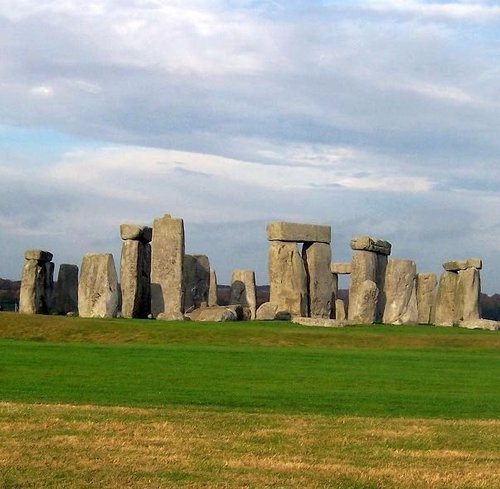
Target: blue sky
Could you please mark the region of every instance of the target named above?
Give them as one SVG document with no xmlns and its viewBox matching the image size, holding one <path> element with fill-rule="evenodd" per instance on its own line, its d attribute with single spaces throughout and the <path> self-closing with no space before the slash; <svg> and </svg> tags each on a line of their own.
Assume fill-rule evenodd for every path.
<svg viewBox="0 0 500 489">
<path fill-rule="evenodd" d="M 393 257 L 415 259 L 419 271 L 441 271 L 441 262 L 473 256 L 484 258 L 483 291 L 500 293 L 500 189 L 500 7 L 496 1 L 371 1 L 125 0 L 63 1 L 7 0 L 0 3 L 0 172 L 2 195 L 0 206 L 0 277 L 19 278 L 24 249 L 38 247 L 53 251 L 56 263 L 79 263 L 85 251 L 111 251 L 119 262 L 119 223 L 126 222 L 148 223 L 167 212 L 185 219 L 187 252 L 208 254 L 223 283 L 228 281 L 232 268 L 255 268 L 258 283 L 267 283 L 267 249 L 265 223 L 274 219 L 332 225 L 334 261 L 350 260 L 349 238 L 367 233 L 393 242 Z"/>
</svg>

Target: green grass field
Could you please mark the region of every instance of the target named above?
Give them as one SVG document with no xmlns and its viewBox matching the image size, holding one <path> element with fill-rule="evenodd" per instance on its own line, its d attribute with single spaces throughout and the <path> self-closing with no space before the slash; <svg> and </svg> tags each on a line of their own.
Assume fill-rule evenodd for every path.
<svg viewBox="0 0 500 489">
<path fill-rule="evenodd" d="M 33 316 L 1 313 L 0 322 L 0 487 L 17 487 L 179 487 L 494 487 L 500 485 L 498 446 L 500 442 L 500 335 L 496 332 L 428 327 L 365 326 L 334 329 L 305 327 L 285 322 L 207 323 L 110 320 Z"/>
</svg>

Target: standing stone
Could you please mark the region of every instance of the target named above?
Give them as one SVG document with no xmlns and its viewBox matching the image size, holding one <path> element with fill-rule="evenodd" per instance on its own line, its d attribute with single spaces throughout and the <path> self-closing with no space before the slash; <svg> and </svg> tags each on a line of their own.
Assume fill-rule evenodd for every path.
<svg viewBox="0 0 500 489">
<path fill-rule="evenodd" d="M 458 280 L 458 273 L 449 271 L 444 271 L 441 275 L 436 300 L 433 324 L 441 326 L 453 326 L 456 321 L 456 314 L 455 310 L 456 306 L 456 292 Z"/>
<path fill-rule="evenodd" d="M 53 304 L 53 276 L 54 264 L 49 260 L 52 260 L 52 253 L 41 250 L 27 250 L 25 253 L 25 262 L 23 268 L 20 293 L 19 312 L 26 314 L 47 314 L 51 312 Z"/>
<path fill-rule="evenodd" d="M 432 324 L 433 312 L 435 306 L 436 294 L 437 278 L 435 273 L 419 273 L 417 276 L 417 297 L 418 319 L 418 324 Z"/>
<path fill-rule="evenodd" d="M 365 307 L 363 298 L 361 296 L 367 288 L 362 284 L 366 281 L 370 281 L 376 284 L 377 278 L 377 272 L 378 258 L 375 252 L 360 250 L 355 250 L 352 257 L 351 280 L 349 290 L 349 299 L 348 316 L 349 320 L 353 320 L 359 323 L 359 318 L 365 315 L 357 308 L 362 306 Z M 376 311 L 377 304 L 375 302 L 374 306 Z M 378 299 L 378 294 L 375 295 Z"/>
<path fill-rule="evenodd" d="M 276 308 L 276 313 L 288 313 L 292 315 L 308 317 L 307 277 L 305 267 L 296 243 L 292 242 L 271 241 L 269 249 L 268 263 L 269 267 L 270 297 L 270 301 Z"/>
<path fill-rule="evenodd" d="M 375 322 L 383 322 L 383 318 L 387 299 L 385 285 L 386 275 L 388 263 L 388 256 L 385 254 L 377 254 L 377 262 L 376 283 L 379 290 L 379 294 L 377 304 L 376 317 Z"/>
<path fill-rule="evenodd" d="M 458 321 L 473 321 L 480 318 L 480 294 L 481 290 L 480 279 L 480 273 L 478 269 L 474 268 L 466 268 L 468 269 L 458 271 L 458 276 L 455 303 L 455 319 Z"/>
<path fill-rule="evenodd" d="M 184 262 L 183 276 L 184 284 L 184 311 L 187 312 L 200 307 L 207 306 L 209 301 L 210 271 L 209 258 L 205 255 L 184 255 Z"/>
<path fill-rule="evenodd" d="M 59 314 L 65 315 L 69 313 L 78 313 L 78 276 L 79 270 L 77 265 L 69 264 L 61 264 L 59 268 L 56 291 L 56 312 Z"/>
<path fill-rule="evenodd" d="M 335 302 L 335 319 L 339 321 L 345 321 L 346 319 L 346 313 L 344 301 L 341 299 L 337 299 Z"/>
<path fill-rule="evenodd" d="M 107 252 L 103 254 L 88 254 L 84 255 L 81 267 L 79 284 L 78 289 L 78 303 L 79 315 L 82 317 L 92 317 L 105 318 L 116 317 L 118 311 L 119 297 L 118 279 L 113 256 Z"/>
<path fill-rule="evenodd" d="M 167 213 L 164 217 L 155 219 L 153 226 L 152 255 L 151 282 L 151 311 L 154 318 L 165 320 L 182 320 L 184 300 L 183 277 L 184 251 L 185 247 L 184 238 L 184 227 L 182 219 L 173 219 Z"/>
<path fill-rule="evenodd" d="M 122 316 L 128 318 L 147 318 L 150 312 L 151 294 L 150 284 L 151 268 L 151 247 L 149 243 L 134 239 L 126 239 L 123 243 L 122 247 L 120 267 L 121 273 L 121 290 L 122 304 L 121 306 Z"/>
<path fill-rule="evenodd" d="M 251 270 L 236 270 L 232 272 L 230 291 L 230 304 L 233 305 L 238 304 L 249 309 L 250 313 L 249 319 L 254 320 L 256 317 L 256 301 L 257 303 L 256 294 L 256 289 L 255 272 Z"/>
<path fill-rule="evenodd" d="M 383 322 L 387 324 L 416 324 L 418 321 L 418 315 L 416 291 L 416 265 L 414 261 L 408 260 L 393 259 L 388 262 L 386 271 L 384 293 L 385 291 L 386 301 L 383 318 Z"/>
<path fill-rule="evenodd" d="M 217 282 L 216 271 L 212 268 L 210 268 L 209 292 L 208 297 L 208 306 L 216 306 L 218 305 Z"/>
<path fill-rule="evenodd" d="M 333 278 L 330 270 L 331 260 L 331 248 L 329 244 L 317 242 L 315 243 L 304 243 L 302 254 L 305 263 L 308 281 L 309 316 L 315 318 L 331 318 L 332 312 L 332 308 L 336 304 L 332 303 L 333 291 Z"/>
<path fill-rule="evenodd" d="M 349 317 L 349 320 L 355 323 L 362 324 L 370 324 L 374 323 L 376 315 L 377 300 L 379 292 L 376 283 L 371 280 L 366 280 L 358 286 L 356 295 L 354 297 L 354 302 L 352 310 L 356 312 L 354 315 Z"/>
</svg>

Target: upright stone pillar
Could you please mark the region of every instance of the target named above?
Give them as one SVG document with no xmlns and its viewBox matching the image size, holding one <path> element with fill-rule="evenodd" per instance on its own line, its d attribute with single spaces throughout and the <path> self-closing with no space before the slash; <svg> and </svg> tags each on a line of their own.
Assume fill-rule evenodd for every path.
<svg viewBox="0 0 500 489">
<path fill-rule="evenodd" d="M 270 305 L 265 308 L 274 311 L 278 317 L 283 313 L 297 316 L 308 317 L 310 308 L 315 317 L 330 317 L 332 308 L 332 278 L 329 271 L 330 264 L 326 257 L 331 255 L 330 247 L 331 237 L 331 227 L 327 226 L 281 222 L 274 222 L 267 225 L 267 237 L 270 242 L 269 255 Z M 304 243 L 302 257 L 297 247 L 297 243 Z"/>
<path fill-rule="evenodd" d="M 26 314 L 49 314 L 53 306 L 52 302 L 53 298 L 53 275 L 54 265 L 51 261 L 53 256 L 51 252 L 40 250 L 27 250 L 25 253 L 25 260 L 23 268 L 20 293 L 19 312 Z"/>
<path fill-rule="evenodd" d="M 121 274 L 122 316 L 128 318 L 147 318 L 150 312 L 151 296 L 151 289 L 150 285 L 151 275 L 151 249 L 150 242 L 152 238 L 152 227 L 129 224 L 122 224 L 120 227 L 120 234 L 123 241 L 121 256 Z"/>
<path fill-rule="evenodd" d="M 480 273 L 478 269 L 472 267 L 458 272 L 458 276 L 456 298 L 456 314 L 458 321 L 471 321 L 479 319 L 481 315 L 480 310 L 480 296 L 481 290 Z"/>
<path fill-rule="evenodd" d="M 218 304 L 217 281 L 216 271 L 212 268 L 210 268 L 209 292 L 208 297 L 208 306 L 217 306 Z"/>
<path fill-rule="evenodd" d="M 417 276 L 417 297 L 418 319 L 419 324 L 431 324 L 433 320 L 433 313 L 435 305 L 436 295 L 437 278 L 435 273 L 419 273 Z"/>
<path fill-rule="evenodd" d="M 362 307 L 364 302 L 361 297 L 364 293 L 362 292 L 365 280 L 376 284 L 377 276 L 377 254 L 370 251 L 354 250 L 352 258 L 351 278 L 349 292 L 348 318 L 353 321 L 357 321 L 362 317 L 366 317 L 366 315 L 361 313 L 359 308 Z M 378 298 L 378 293 L 365 296 L 366 297 Z M 375 310 L 378 305 L 374 304 Z"/>
<path fill-rule="evenodd" d="M 184 268 L 183 272 L 184 282 L 184 311 L 187 312 L 197 308 L 207 306 L 209 301 L 210 275 L 210 266 L 208 257 L 205 255 L 185 255 L 184 260 Z"/>
<path fill-rule="evenodd" d="M 384 290 L 386 303 L 383 318 L 383 322 L 387 324 L 416 324 L 418 320 L 417 298 L 416 291 L 416 265 L 414 261 L 410 260 L 393 259 L 388 261 L 385 279 L 385 286 Z"/>
<path fill-rule="evenodd" d="M 456 292 L 458 280 L 458 273 L 445 270 L 441 275 L 436 299 L 434 317 L 433 323 L 440 326 L 453 326 L 456 321 Z"/>
<path fill-rule="evenodd" d="M 332 261 L 330 269 L 332 274 L 333 281 L 333 285 L 334 307 L 332 310 L 332 317 L 339 321 L 345 321 L 347 317 L 344 301 L 338 298 L 339 282 L 339 275 L 351 275 L 352 267 L 352 263 L 333 263 Z"/>
<path fill-rule="evenodd" d="M 69 313 L 78 313 L 78 276 L 79 270 L 77 265 L 69 264 L 61 264 L 59 268 L 56 291 L 56 311 L 58 314 L 65 315 Z"/>
<path fill-rule="evenodd" d="M 118 280 L 114 260 L 112 255 L 108 253 L 101 254 L 88 254 L 84 255 L 80 271 L 80 277 L 78 289 L 78 307 L 80 317 L 109 318 L 116 317 L 118 311 L 119 299 L 119 293 Z"/>
<path fill-rule="evenodd" d="M 316 242 L 318 243 L 305 243 L 303 247 L 303 258 L 305 263 L 308 280 L 309 316 L 315 318 L 332 318 L 332 310 L 335 306 L 334 287 L 332 274 L 330 270 L 331 260 L 331 249 L 330 244 Z"/>
<path fill-rule="evenodd" d="M 292 242 L 273 241 L 270 243 L 268 260 L 269 268 L 270 292 L 270 302 L 276 306 L 277 313 L 282 312 L 287 312 L 293 315 L 307 317 L 308 313 L 307 278 L 305 267 L 296 243 Z"/>
<path fill-rule="evenodd" d="M 233 271 L 231 279 L 230 294 L 230 305 L 240 305 L 249 310 L 249 319 L 254 320 L 256 317 L 256 305 L 257 301 L 256 294 L 256 289 L 255 272 L 251 270 L 238 270 Z"/>
<path fill-rule="evenodd" d="M 349 307 L 348 316 L 349 320 L 359 321 L 353 318 L 368 317 L 368 315 L 357 309 L 363 305 L 365 300 L 371 298 L 376 301 L 374 305 L 375 311 L 374 321 L 382 321 L 386 301 L 384 288 L 385 276 L 385 271 L 387 264 L 387 257 L 391 252 L 391 244 L 387 241 L 367 236 L 359 236 L 353 238 L 350 243 L 353 250 L 353 255 L 351 271 L 351 283 L 349 291 Z M 366 291 L 372 288 L 366 286 L 365 281 L 374 282 L 377 289 L 377 294 L 371 293 L 367 294 Z M 364 305 L 365 310 L 371 309 L 372 305 L 368 308 Z M 363 296 L 358 297 L 359 293 Z"/>
<path fill-rule="evenodd" d="M 480 275 L 479 271 L 482 267 L 482 260 L 475 258 L 471 258 L 466 260 L 456 260 L 445 262 L 443 265 L 444 271 L 441 277 L 436 302 L 436 309 L 434 321 L 435 325 L 449 326 L 458 325 L 462 322 L 472 321 L 480 319 L 480 306 L 479 302 L 481 290 L 480 281 Z"/>
<path fill-rule="evenodd" d="M 151 283 L 151 310 L 153 317 L 163 320 L 180 320 L 184 319 L 183 312 L 184 299 L 183 280 L 184 252 L 185 247 L 184 236 L 184 227 L 182 219 L 175 219 L 167 214 L 163 217 L 155 219 L 153 225 L 152 256 Z"/>
</svg>

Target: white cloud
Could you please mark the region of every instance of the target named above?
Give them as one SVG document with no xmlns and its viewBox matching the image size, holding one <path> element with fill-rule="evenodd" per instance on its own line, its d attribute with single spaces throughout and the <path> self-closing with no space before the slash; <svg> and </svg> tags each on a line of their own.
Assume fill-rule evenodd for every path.
<svg viewBox="0 0 500 489">
<path fill-rule="evenodd" d="M 380 1 L 370 1 L 365 4 L 369 9 L 379 12 L 387 12 L 391 13 L 398 12 L 408 14 L 421 16 L 438 20 L 456 20 L 470 22 L 484 22 L 488 23 L 497 21 L 500 17 L 500 6 L 486 4 L 483 2 L 446 2 L 442 3 L 436 2 L 428 2 L 409 0 L 392 0 Z"/>
</svg>

